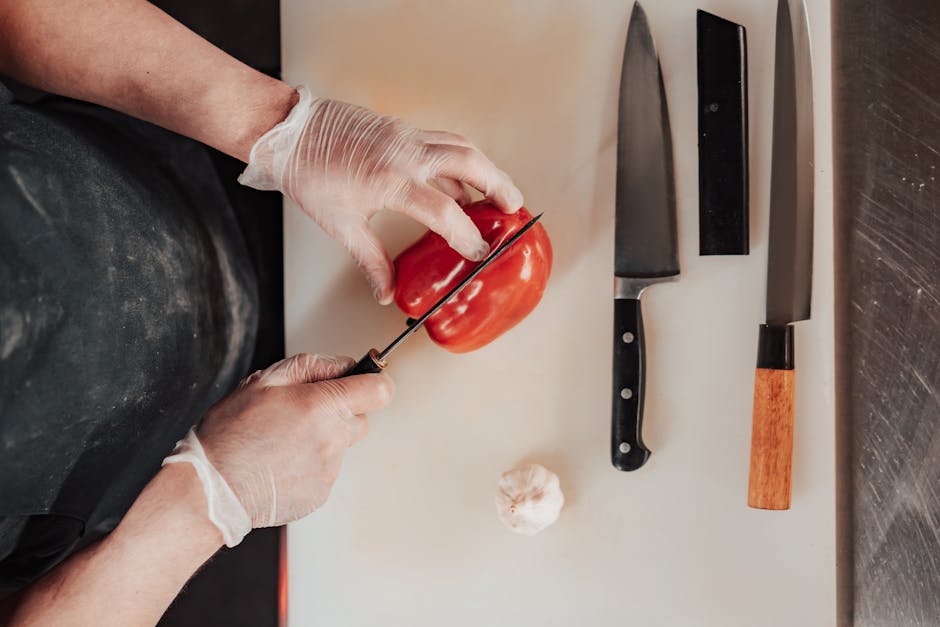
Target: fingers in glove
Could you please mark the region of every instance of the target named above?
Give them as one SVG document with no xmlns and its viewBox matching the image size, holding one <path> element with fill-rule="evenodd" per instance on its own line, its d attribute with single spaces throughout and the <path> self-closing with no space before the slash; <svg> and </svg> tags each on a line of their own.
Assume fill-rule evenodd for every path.
<svg viewBox="0 0 940 627">
<path fill-rule="evenodd" d="M 475 261 L 481 261 L 489 252 L 489 247 L 474 224 L 453 198 L 430 186 L 414 186 L 409 193 L 405 195 L 401 207 L 391 207 L 402 212 L 420 222 L 445 239 L 451 247 L 466 258 Z"/>
<path fill-rule="evenodd" d="M 243 389 L 257 382 L 262 376 L 264 371 L 260 370 L 257 370 L 248 376 L 240 381 L 236 389 Z"/>
<path fill-rule="evenodd" d="M 433 183 L 438 189 L 452 198 L 461 206 L 469 204 L 472 199 L 469 193 L 460 182 L 449 178 L 442 177 L 434 179 Z"/>
<path fill-rule="evenodd" d="M 370 426 L 368 416 L 364 414 L 359 414 L 349 417 L 342 418 L 344 424 L 347 430 L 347 446 L 352 446 L 362 440 L 368 434 Z"/>
<path fill-rule="evenodd" d="M 458 134 L 446 131 L 420 131 L 417 138 L 428 144 L 448 144 L 470 148 L 478 150 L 474 144 L 464 137 Z"/>
<path fill-rule="evenodd" d="M 382 243 L 365 218 L 349 225 L 337 228 L 337 235 L 341 242 L 351 255 L 369 282 L 375 299 L 379 304 L 387 305 L 392 302 L 394 294 L 394 267 L 390 258 Z"/>
<path fill-rule="evenodd" d="M 395 387 L 391 378 L 383 373 L 352 376 L 338 379 L 325 380 L 303 386 L 300 392 L 306 396 L 311 404 L 311 412 L 319 416 L 327 412 L 343 418 L 375 411 L 387 405 L 393 397 Z"/>
<path fill-rule="evenodd" d="M 433 146 L 440 163 L 435 174 L 439 177 L 446 177 L 465 182 L 480 191 L 506 213 L 513 213 L 523 205 L 523 196 L 507 174 L 500 170 L 479 150 L 463 146 L 447 145 Z"/>
<path fill-rule="evenodd" d="M 254 374 L 246 380 L 250 385 L 251 379 L 269 386 L 282 386 L 316 382 L 338 377 L 347 371 L 356 363 L 351 357 L 301 353 L 275 363 L 264 370 Z"/>
</svg>

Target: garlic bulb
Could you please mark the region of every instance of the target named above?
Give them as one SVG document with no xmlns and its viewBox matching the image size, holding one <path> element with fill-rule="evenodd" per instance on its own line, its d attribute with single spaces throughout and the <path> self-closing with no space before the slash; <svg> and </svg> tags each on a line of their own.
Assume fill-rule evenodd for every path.
<svg viewBox="0 0 940 627">
<path fill-rule="evenodd" d="M 539 464 L 531 464 L 505 472 L 500 478 L 496 500 L 497 516 L 512 531 L 526 535 L 534 535 L 556 521 L 564 504 L 564 498 L 557 475 Z"/>
</svg>

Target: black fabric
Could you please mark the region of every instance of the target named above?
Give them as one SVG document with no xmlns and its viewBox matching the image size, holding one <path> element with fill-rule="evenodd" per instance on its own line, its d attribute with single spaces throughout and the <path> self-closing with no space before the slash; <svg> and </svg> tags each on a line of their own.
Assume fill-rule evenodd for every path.
<svg viewBox="0 0 940 627">
<path fill-rule="evenodd" d="M 10 516 L 0 517 L 0 554 L 3 558 L 0 562 L 0 598 L 9 593 L 36 579 L 64 556 L 69 554 L 82 538 L 85 528 L 84 521 L 69 516 L 47 515 L 36 514 L 29 516 Z"/>
<path fill-rule="evenodd" d="M 258 319 L 257 285 L 240 230 L 205 147 L 156 127 L 97 107 L 57 99 L 36 105 L 0 104 L 0 596 L 42 573 L 74 550 L 112 530 L 178 438 L 244 375 L 252 355 Z"/>
<path fill-rule="evenodd" d="M 203 627 L 207 625 L 224 625 L 228 627 L 276 627 L 284 623 L 279 616 L 279 559 L 283 534 L 280 528 L 256 529 L 235 549 L 224 549 L 192 578 L 161 620 L 160 627 Z M 259 283 L 259 321 L 252 370 L 264 367 L 284 356 L 284 319 L 282 197 L 278 192 L 262 192 L 238 185 L 234 180 L 245 164 L 210 150 L 242 229 Z M 151 0 L 193 31 L 253 68 L 275 77 L 280 77 L 280 14 L 278 0 Z"/>
<path fill-rule="evenodd" d="M 159 627 L 203 627 L 207 625 L 224 625 L 228 627 L 276 627 L 284 623 L 280 619 L 280 553 L 284 527 L 254 529 L 237 547 L 222 549 L 190 579 L 159 622 Z M 237 175 L 244 169 L 244 164 L 218 152 L 210 151 L 221 181 L 239 222 L 258 281 L 259 304 L 258 329 L 250 371 L 263 368 L 284 357 L 284 320 L 282 195 L 277 192 L 263 192 L 236 184 Z"/>
</svg>

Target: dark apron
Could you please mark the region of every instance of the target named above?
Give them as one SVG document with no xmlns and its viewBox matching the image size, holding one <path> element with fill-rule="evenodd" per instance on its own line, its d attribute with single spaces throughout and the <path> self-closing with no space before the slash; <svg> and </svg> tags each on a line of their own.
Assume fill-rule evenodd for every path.
<svg viewBox="0 0 940 627">
<path fill-rule="evenodd" d="M 193 141 L 105 109 L 65 100 L 50 100 L 34 105 L 13 104 L 10 93 L 0 84 L 0 597 L 30 582 L 74 551 L 113 529 L 173 445 L 203 415 L 208 406 L 229 391 L 246 372 L 254 343 L 258 311 L 256 282 L 240 230 L 206 149 Z"/>
</svg>

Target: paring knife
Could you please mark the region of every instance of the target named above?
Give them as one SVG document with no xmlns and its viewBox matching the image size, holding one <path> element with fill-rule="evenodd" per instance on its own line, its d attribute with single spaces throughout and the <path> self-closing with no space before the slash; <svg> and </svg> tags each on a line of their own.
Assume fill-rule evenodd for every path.
<svg viewBox="0 0 940 627">
<path fill-rule="evenodd" d="M 810 318 L 812 265 L 814 198 L 812 74 L 808 25 L 803 0 L 779 0 L 777 13 L 768 266 L 766 304 L 766 324 L 760 326 L 755 386 L 748 496 L 748 505 L 753 508 L 780 510 L 790 507 L 794 400 L 794 336 L 792 322 Z"/>
<path fill-rule="evenodd" d="M 645 381 L 645 351 L 640 302 L 641 293 L 652 284 L 675 279 L 679 273 L 677 250 L 676 215 L 670 129 L 661 69 L 645 12 L 637 1 L 630 19 L 623 60 L 620 89 L 617 162 L 614 270 L 615 274 L 612 430 L 611 452 L 613 465 L 619 470 L 630 471 L 640 468 L 649 458 L 650 450 L 644 445 L 641 434 Z"/>
<path fill-rule="evenodd" d="M 486 259 L 475 268 L 462 280 L 421 316 L 414 320 L 409 319 L 407 330 L 403 332 L 382 351 L 373 348 L 350 369 L 344 376 L 348 376 L 381 372 L 387 365 L 387 356 L 409 336 L 421 327 L 424 322 L 465 287 L 471 283 L 478 275 L 524 235 L 544 214 L 536 215 L 500 246 L 489 254 Z"/>
</svg>

